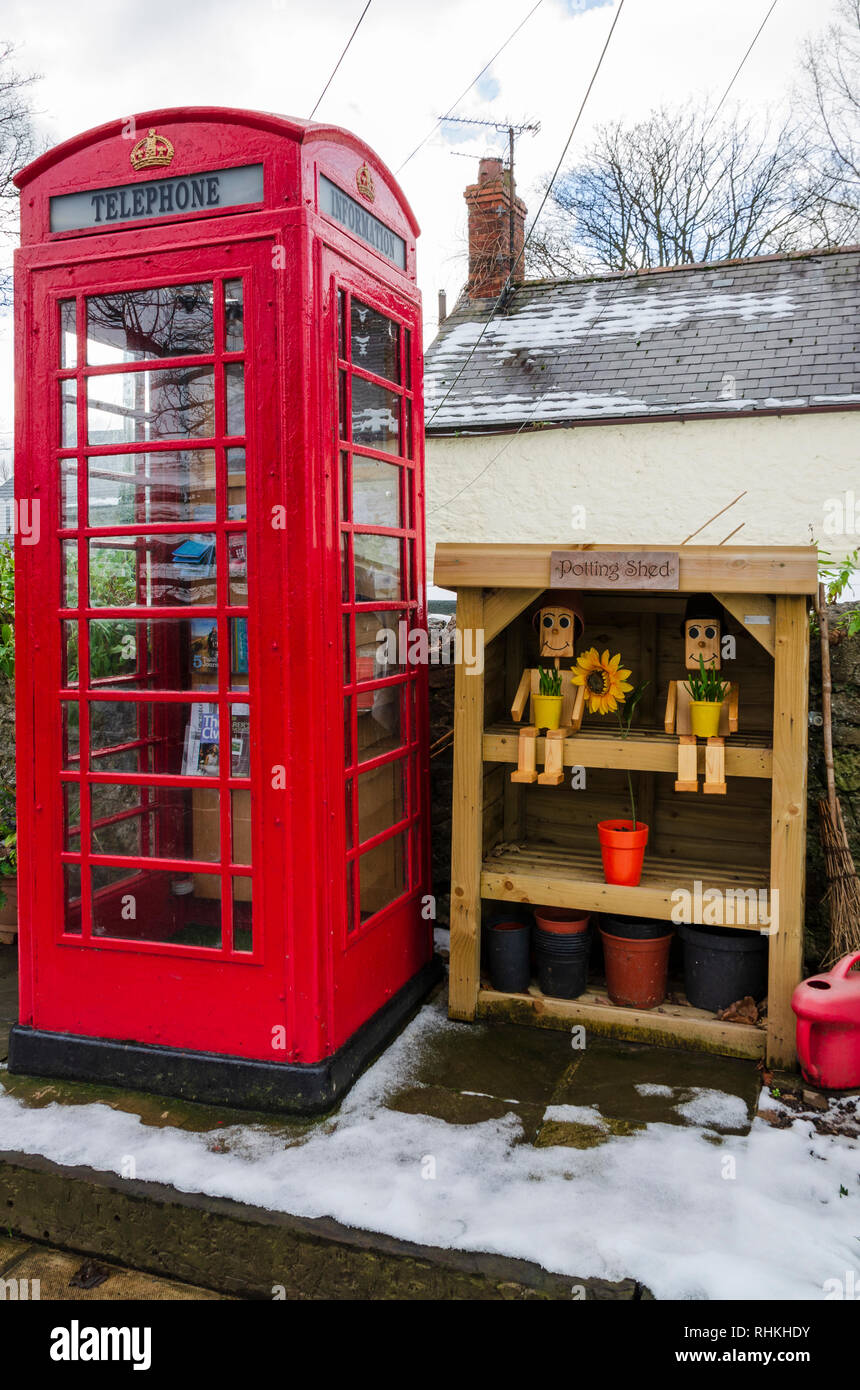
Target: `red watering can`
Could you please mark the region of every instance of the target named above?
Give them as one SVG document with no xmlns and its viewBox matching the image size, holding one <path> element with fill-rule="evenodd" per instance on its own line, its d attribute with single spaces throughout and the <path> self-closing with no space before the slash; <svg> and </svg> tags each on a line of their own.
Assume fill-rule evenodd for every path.
<svg viewBox="0 0 860 1390">
<path fill-rule="evenodd" d="M 797 1049 L 804 1079 L 815 1085 L 827 1089 L 860 1089 L 860 971 L 852 973 L 852 968 L 860 959 L 860 951 L 855 951 L 841 959 L 831 971 L 811 977 L 797 986 L 792 997 L 792 1007 L 797 1016 Z"/>
</svg>

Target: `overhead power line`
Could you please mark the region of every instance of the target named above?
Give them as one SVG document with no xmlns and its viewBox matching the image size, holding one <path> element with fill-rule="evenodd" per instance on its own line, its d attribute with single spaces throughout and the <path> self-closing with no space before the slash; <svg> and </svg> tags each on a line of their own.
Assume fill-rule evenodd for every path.
<svg viewBox="0 0 860 1390">
<path fill-rule="evenodd" d="M 718 104 L 710 118 L 703 133 L 704 138 L 723 106 L 767 23 L 779 0 L 773 0 L 763 20 L 733 75 Z"/>
<path fill-rule="evenodd" d="M 484 75 L 525 25 L 541 5 L 544 0 L 537 0 L 521 22 L 516 27 L 497 51 L 448 109 L 444 116 L 438 118 L 430 130 L 396 170 L 394 174 L 399 175 L 402 170 L 429 140 L 441 124 L 449 118 L 469 92 Z"/>
<path fill-rule="evenodd" d="M 506 297 L 518 264 L 522 261 L 544 208 L 560 172 L 601 67 L 616 26 L 624 7 L 625 0 L 620 0 L 602 49 L 567 139 L 521 250 L 513 263 L 500 293 L 474 345 L 439 403 L 426 423 L 424 428 L 431 423 L 450 395 L 475 353 Z M 512 199 L 514 194 L 513 186 L 511 192 Z"/>
<path fill-rule="evenodd" d="M 327 92 L 370 6 L 372 0 L 367 0 L 363 10 L 322 91 L 308 119 L 313 120 L 315 114 Z"/>
<path fill-rule="evenodd" d="M 495 463 L 517 438 L 526 426 L 535 416 L 538 408 L 549 393 L 549 387 L 541 396 L 532 410 L 530 417 L 522 422 L 519 428 L 509 439 L 498 453 L 494 455 L 480 472 L 467 483 L 463 486 L 451 497 L 433 507 L 430 512 L 435 512 L 444 509 L 461 496 L 466 491 L 474 485 Z M 738 66 L 735 71 L 725 91 L 706 128 L 707 131 L 727 98 L 733 86 L 750 55 L 753 49 L 779 0 L 773 0 L 757 32 Z M 623 279 L 623 275 L 619 275 L 618 280 L 612 289 L 611 293 L 607 295 L 603 305 L 593 321 L 586 330 L 585 337 L 587 338 L 594 330 L 614 301 L 615 296 Z M 438 410 L 447 398 L 461 373 L 465 368 L 480 340 L 479 338 L 462 369 L 455 379 L 439 406 L 434 411 L 430 418 L 431 422 Z M 727 536 L 720 544 L 724 544 L 728 540 L 735 534 L 737 530 L 741 529 L 743 523 Z M 498 306 L 498 302 L 493 311 L 494 314 Z M 737 497 L 730 506 L 739 500 Z M 504 289 L 501 297 L 500 295 L 500 301 L 504 294 Z M 608 37 L 611 37 L 611 31 Z M 722 510 L 728 510 L 727 507 Z M 541 211 L 543 206 L 542 202 Z"/>
</svg>

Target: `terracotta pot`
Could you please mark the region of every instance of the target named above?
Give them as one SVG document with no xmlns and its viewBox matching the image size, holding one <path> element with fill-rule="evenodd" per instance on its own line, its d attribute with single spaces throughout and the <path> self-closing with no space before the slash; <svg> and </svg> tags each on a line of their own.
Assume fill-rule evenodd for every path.
<svg viewBox="0 0 860 1390">
<path fill-rule="evenodd" d="M 689 706 L 691 727 L 692 732 L 695 736 L 703 738 L 715 737 L 718 735 L 722 706 L 722 702 L 704 701 L 691 701 Z"/>
<path fill-rule="evenodd" d="M 535 918 L 538 928 L 543 931 L 555 935 L 573 935 L 585 932 L 588 928 L 590 920 L 590 914 L 582 914 L 580 910 L 547 907 L 535 909 Z"/>
<path fill-rule="evenodd" d="M 0 887 L 5 896 L 5 901 L 0 909 L 0 928 L 17 927 L 18 919 L 18 889 L 16 877 L 0 878 Z"/>
<path fill-rule="evenodd" d="M 607 982 L 607 993 L 614 1004 L 633 1008 L 652 1009 L 665 999 L 669 952 L 673 936 L 672 930 L 662 937 L 641 939 L 615 937 L 601 929 Z"/>
<path fill-rule="evenodd" d="M 634 829 L 631 819 L 599 821 L 598 830 L 606 883 L 628 886 L 638 886 L 640 882 L 644 855 L 649 829 L 647 824 L 637 821 Z"/>
</svg>

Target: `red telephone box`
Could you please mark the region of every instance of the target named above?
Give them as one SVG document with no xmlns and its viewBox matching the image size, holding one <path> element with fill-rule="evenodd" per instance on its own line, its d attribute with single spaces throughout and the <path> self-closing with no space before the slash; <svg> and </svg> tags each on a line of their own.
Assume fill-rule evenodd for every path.
<svg viewBox="0 0 860 1390">
<path fill-rule="evenodd" d="M 21 909 L 21 1017 L 10 1042 L 10 1071 L 118 1082 L 205 1100 L 308 1111 L 328 1107 L 401 1024 L 434 978 L 429 893 L 426 664 L 409 664 L 407 634 L 426 627 L 423 512 L 422 358 L 413 215 L 392 177 L 368 147 L 346 131 L 252 112 L 203 108 L 160 110 L 92 130 L 48 152 L 21 173 L 22 241 L 16 268 L 16 496 L 38 506 L 39 543 L 17 545 L 18 772 Z"/>
</svg>

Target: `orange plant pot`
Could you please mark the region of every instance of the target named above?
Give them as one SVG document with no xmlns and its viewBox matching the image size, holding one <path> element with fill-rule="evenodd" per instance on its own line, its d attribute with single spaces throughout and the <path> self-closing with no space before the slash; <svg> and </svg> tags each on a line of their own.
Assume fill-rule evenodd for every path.
<svg viewBox="0 0 860 1390">
<path fill-rule="evenodd" d="M 635 829 L 631 820 L 618 819 L 599 822 L 598 829 L 605 879 L 607 883 L 626 886 L 638 886 L 640 882 L 644 855 L 649 831 L 647 824 L 636 821 Z"/>
<path fill-rule="evenodd" d="M 614 1004 L 632 1008 L 653 1009 L 665 999 L 669 953 L 673 935 L 670 930 L 663 938 L 637 939 L 614 937 L 601 929 L 607 982 L 607 993 Z"/>
</svg>

